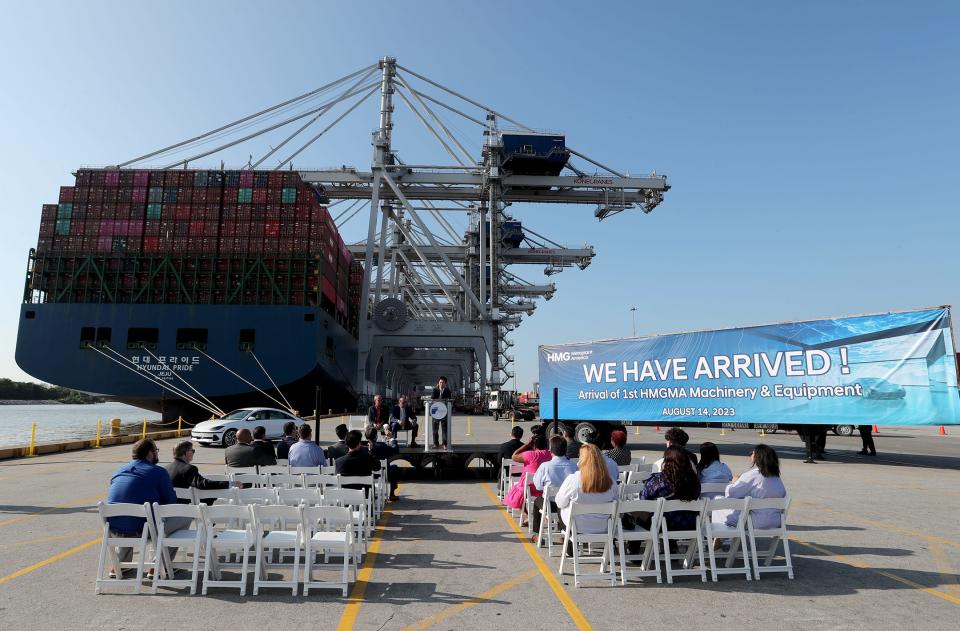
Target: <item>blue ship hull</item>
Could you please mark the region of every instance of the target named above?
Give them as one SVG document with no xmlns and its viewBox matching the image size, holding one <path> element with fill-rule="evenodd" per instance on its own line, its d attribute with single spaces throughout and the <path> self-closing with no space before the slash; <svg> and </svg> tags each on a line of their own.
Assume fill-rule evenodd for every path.
<svg viewBox="0 0 960 631">
<path fill-rule="evenodd" d="M 162 413 L 163 419 L 209 419 L 210 413 L 148 377 L 152 375 L 171 386 L 196 396 L 186 382 L 225 411 L 245 406 L 278 404 L 257 390 L 262 390 L 282 401 L 284 396 L 303 415 L 311 414 L 319 397 L 319 408 L 341 410 L 356 406 L 351 376 L 356 375 L 357 342 L 353 335 L 323 309 L 305 306 L 245 305 L 80 304 L 22 304 L 15 360 L 24 371 L 42 381 L 90 393 Z M 202 351 L 177 341 L 178 330 L 205 330 L 206 346 Z M 156 331 L 156 340 L 151 349 L 140 347 L 131 329 Z M 249 342 L 253 330 L 252 352 L 242 349 L 243 341 Z M 99 341 L 89 344 L 91 329 Z"/>
</svg>

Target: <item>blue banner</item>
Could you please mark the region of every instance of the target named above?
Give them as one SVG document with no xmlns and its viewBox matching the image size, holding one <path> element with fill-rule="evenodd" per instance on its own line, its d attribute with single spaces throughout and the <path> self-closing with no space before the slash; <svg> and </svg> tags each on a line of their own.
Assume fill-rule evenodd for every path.
<svg viewBox="0 0 960 631">
<path fill-rule="evenodd" d="M 940 425 L 960 423 L 960 396 L 949 306 L 931 309 L 605 341 L 539 347 L 541 418 L 553 418 L 552 389 L 559 388 L 558 417 L 565 420 L 743 423 L 810 424 Z"/>
</svg>

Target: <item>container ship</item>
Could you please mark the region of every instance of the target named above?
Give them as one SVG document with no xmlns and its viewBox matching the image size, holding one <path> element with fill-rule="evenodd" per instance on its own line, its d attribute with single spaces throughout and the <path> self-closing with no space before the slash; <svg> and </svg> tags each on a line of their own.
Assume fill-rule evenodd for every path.
<svg viewBox="0 0 960 631">
<path fill-rule="evenodd" d="M 270 405 L 308 414 L 317 409 L 348 409 L 357 403 L 351 380 L 357 369 L 357 317 L 363 273 L 362 263 L 353 260 L 318 192 L 293 171 L 215 170 L 122 170 L 78 169 L 74 185 L 61 187 L 57 204 L 42 205 L 38 244 L 29 254 L 16 350 L 17 365 L 37 379 L 160 412 L 164 419 L 208 419 L 212 413 L 250 405 Z"/>
</svg>

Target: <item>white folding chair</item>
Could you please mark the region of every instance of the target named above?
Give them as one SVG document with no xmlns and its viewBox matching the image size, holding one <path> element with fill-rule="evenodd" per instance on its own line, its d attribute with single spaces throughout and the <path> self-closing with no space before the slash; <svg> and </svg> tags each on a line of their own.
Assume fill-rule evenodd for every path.
<svg viewBox="0 0 960 631">
<path fill-rule="evenodd" d="M 703 540 L 701 523 L 705 500 L 690 501 L 672 500 L 663 500 L 660 524 L 666 575 L 668 584 L 673 584 L 673 576 L 692 575 L 700 575 L 703 582 L 707 582 L 706 568 L 703 550 Z M 679 530 L 671 531 L 668 525 L 668 514 L 677 511 L 690 511 L 696 514 L 693 530 Z M 681 542 L 687 542 L 688 546 L 685 554 L 671 554 L 670 547 L 670 541 L 677 542 L 678 549 Z M 682 560 L 682 568 L 678 569 L 673 568 L 673 560 Z M 698 555 L 699 564 L 695 569 L 693 555 L 695 551 Z"/>
<path fill-rule="evenodd" d="M 331 475 L 336 475 L 336 466 L 333 464 L 330 465 L 322 466 L 320 468 L 320 474 Z"/>
<path fill-rule="evenodd" d="M 204 530 L 203 519 L 199 505 L 172 504 L 164 505 L 154 503 L 152 508 L 157 535 L 155 562 L 155 575 L 152 585 L 152 593 L 156 594 L 159 587 L 163 586 L 176 587 L 190 587 L 191 596 L 196 594 L 200 574 L 199 567 L 201 552 L 206 535 Z M 192 561 L 177 563 L 173 561 L 179 549 L 185 549 L 192 554 Z M 186 580 L 175 580 L 175 574 L 178 569 L 190 570 L 190 578 Z M 187 528 L 182 527 L 171 532 L 167 529 L 172 525 L 181 525 L 187 520 L 191 521 Z M 168 552 L 172 547 L 173 555 Z"/>
<path fill-rule="evenodd" d="M 231 504 L 236 502 L 236 488 L 231 487 L 226 489 L 212 489 L 206 490 L 194 488 L 190 489 L 193 493 L 193 502 L 197 504 L 206 503 L 205 500 L 213 499 L 215 504 Z"/>
<path fill-rule="evenodd" d="M 277 466 L 282 466 L 280 467 L 288 468 L 289 461 L 285 458 L 281 459 L 282 458 L 277 458 L 276 463 L 277 461 Z"/>
<path fill-rule="evenodd" d="M 149 503 L 139 504 L 118 503 L 110 504 L 100 501 L 97 506 L 103 527 L 103 532 L 94 592 L 100 594 L 104 585 L 133 585 L 135 593 L 139 594 L 141 590 L 145 566 L 153 566 L 152 562 L 148 563 L 147 545 L 151 542 L 152 517 Z M 112 535 L 109 518 L 131 517 L 145 520 L 140 537 Z M 136 561 L 120 561 L 118 549 L 133 549 L 133 556 L 137 557 Z M 136 577 L 132 579 L 123 579 L 122 570 L 136 568 Z M 108 555 L 117 578 L 106 578 Z"/>
<path fill-rule="evenodd" d="M 354 582 L 357 576 L 357 555 L 354 542 L 355 527 L 350 507 L 322 506 L 309 506 L 303 505 L 301 509 L 305 541 L 304 545 L 305 559 L 303 579 L 305 597 L 311 588 L 340 588 L 345 598 L 349 585 L 351 567 Z M 314 578 L 314 570 L 319 564 L 315 562 L 315 555 L 320 552 L 324 553 L 324 566 L 329 556 L 342 556 L 342 573 L 340 582 L 319 581 Z"/>
<path fill-rule="evenodd" d="M 322 496 L 318 488 L 295 488 L 291 489 L 277 489 L 279 503 L 290 506 L 298 506 L 302 504 L 310 506 L 322 504 Z"/>
<path fill-rule="evenodd" d="M 616 536 L 620 561 L 621 584 L 626 585 L 628 577 L 655 577 L 658 584 L 662 582 L 660 570 L 659 532 L 658 532 L 663 505 L 663 498 L 652 500 L 624 499 L 619 502 L 618 515 L 616 522 Z M 640 512 L 649 513 L 651 520 L 649 529 L 643 527 L 638 524 L 631 530 L 624 527 L 622 521 L 623 515 Z M 643 546 L 641 554 L 628 554 L 626 549 L 629 542 L 642 542 Z M 627 568 L 627 561 L 642 561 L 639 569 Z M 650 569 L 650 562 L 652 558 L 654 567 Z"/>
<path fill-rule="evenodd" d="M 704 532 L 708 549 L 712 581 L 717 582 L 719 574 L 744 574 L 747 581 L 751 580 L 751 569 L 745 527 L 750 499 L 712 498 L 706 500 L 703 520 Z M 717 567 L 715 544 L 726 539 L 729 545 L 724 567 Z M 727 516 L 732 514 L 732 511 L 738 511 L 735 526 L 728 526 L 725 521 Z M 734 566 L 738 551 L 743 562 L 741 567 Z"/>
<path fill-rule="evenodd" d="M 366 500 L 365 520 L 364 524 L 365 528 L 365 542 L 370 540 L 373 528 L 374 512 L 375 483 L 374 474 L 369 476 L 338 476 L 342 487 L 349 487 L 350 485 L 361 486 Z"/>
<path fill-rule="evenodd" d="M 205 558 L 204 566 L 202 594 L 207 595 L 209 587 L 239 587 L 241 597 L 246 595 L 249 553 L 257 548 L 252 526 L 252 514 L 248 506 L 228 505 L 205 506 L 201 503 L 200 507 L 206 533 Z M 219 556 L 221 552 L 232 554 L 239 553 L 242 561 L 238 564 L 220 563 Z M 222 580 L 222 568 L 236 569 L 239 565 L 240 579 L 232 581 Z"/>
<path fill-rule="evenodd" d="M 723 497 L 728 483 L 701 483 L 701 498 L 706 499 L 713 499 Z"/>
<path fill-rule="evenodd" d="M 558 535 L 562 537 L 563 533 L 559 528 L 559 524 L 556 523 L 557 513 L 553 511 L 552 505 L 559 490 L 559 487 L 548 484 L 544 488 L 542 497 L 543 499 L 543 509 L 541 513 L 541 520 L 539 525 L 537 547 L 543 547 L 545 538 L 548 551 L 548 556 L 552 556 L 552 548 L 554 544 L 553 538 Z"/>
<path fill-rule="evenodd" d="M 645 486 L 641 483 L 623 483 L 618 488 L 618 492 L 620 500 L 627 500 L 638 499 Z"/>
<path fill-rule="evenodd" d="M 231 482 L 232 480 L 230 474 L 206 474 L 202 477 L 210 481 L 223 482 Z"/>
<path fill-rule="evenodd" d="M 518 523 L 522 528 L 524 516 L 527 520 L 527 528 L 528 534 L 532 534 L 534 530 L 534 525 L 531 517 L 534 502 L 537 497 L 532 494 L 536 490 L 531 476 L 526 476 L 523 490 L 523 510 L 520 511 L 520 515 Z"/>
<path fill-rule="evenodd" d="M 224 471 L 225 474 L 231 476 L 234 474 L 254 474 L 258 473 L 256 466 L 244 467 L 233 467 L 225 464 Z"/>
<path fill-rule="evenodd" d="M 299 506 L 277 505 L 261 505 L 255 504 L 250 507 L 253 515 L 254 531 L 256 542 L 256 561 L 253 594 L 258 595 L 260 587 L 280 587 L 291 588 L 293 596 L 297 594 L 299 583 L 299 571 L 303 537 L 302 515 Z M 294 563 L 290 567 L 292 575 L 290 580 L 268 580 L 268 564 L 266 558 L 267 552 L 278 549 L 282 555 L 292 554 Z M 273 529 L 274 523 L 286 524 L 282 529 Z M 291 523 L 296 524 L 294 529 L 288 528 Z"/>
<path fill-rule="evenodd" d="M 523 465 L 508 459 L 501 460 L 500 481 L 498 488 L 498 497 L 502 502 L 506 497 L 515 480 L 519 478 L 523 470 Z"/>
<path fill-rule="evenodd" d="M 185 500 L 188 502 L 193 503 L 195 502 L 193 493 L 192 488 L 183 488 L 175 487 L 174 489 L 176 496 L 178 500 Z"/>
<path fill-rule="evenodd" d="M 326 487 L 338 488 L 340 487 L 339 476 L 335 474 L 303 474 L 305 488 L 317 488 L 321 489 L 321 493 Z"/>
<path fill-rule="evenodd" d="M 609 579 L 612 587 L 616 582 L 616 571 L 614 563 L 614 523 L 617 518 L 617 502 L 598 504 L 573 502 L 570 506 L 569 518 L 566 529 L 558 574 L 563 574 L 563 569 L 568 543 L 572 544 L 575 587 L 580 587 L 580 578 L 589 579 Z M 601 533 L 582 533 L 578 532 L 576 520 L 577 515 L 606 516 L 606 530 Z M 581 555 L 580 544 L 603 543 L 603 548 L 600 557 Z M 580 574 L 580 564 L 585 561 L 600 561 L 599 573 L 591 574 Z"/>
<path fill-rule="evenodd" d="M 317 466 L 289 466 L 289 473 L 294 475 L 305 474 L 317 474 L 321 473 L 321 467 Z"/>
<path fill-rule="evenodd" d="M 231 479 L 234 484 L 243 485 L 248 485 L 253 488 L 264 488 L 268 486 L 268 480 L 270 476 L 253 473 L 231 473 Z"/>
<path fill-rule="evenodd" d="M 235 503 L 238 505 L 271 505 L 278 503 L 276 489 L 268 488 L 248 488 L 246 489 L 237 489 Z"/>
<path fill-rule="evenodd" d="M 259 467 L 259 473 L 262 474 L 272 475 L 275 474 L 285 474 L 289 473 L 289 467 L 285 462 L 284 464 L 270 465 L 264 465 Z"/>
<path fill-rule="evenodd" d="M 360 552 L 366 553 L 368 541 L 366 523 L 368 518 L 366 497 L 363 491 L 359 489 L 336 488 L 327 488 L 322 496 L 324 505 L 350 508 L 354 530 L 354 539 L 356 543 L 354 548 L 356 557 L 355 562 L 359 563 Z"/>
<path fill-rule="evenodd" d="M 643 484 L 645 480 L 651 476 L 653 472 L 653 464 L 645 464 L 640 466 L 638 471 L 630 471 L 627 475 L 627 483 L 632 484 Z"/>
<path fill-rule="evenodd" d="M 786 520 L 787 512 L 791 502 L 789 497 L 783 498 L 766 498 L 760 499 L 750 498 L 747 521 L 747 525 L 753 561 L 755 579 L 760 580 L 761 572 L 786 572 L 790 579 L 794 578 L 791 554 L 789 548 Z M 770 528 L 755 528 L 755 521 L 759 521 L 761 517 L 755 514 L 759 511 L 780 511 L 779 527 Z M 765 554 L 764 562 L 762 567 L 759 562 L 756 538 L 770 538 L 771 542 Z M 773 565 L 778 546 L 782 542 L 783 547 L 784 565 Z"/>
<path fill-rule="evenodd" d="M 304 474 L 299 474 L 279 473 L 277 474 L 271 474 L 269 477 L 268 483 L 271 488 L 284 488 L 288 489 L 293 488 L 304 488 Z"/>
</svg>

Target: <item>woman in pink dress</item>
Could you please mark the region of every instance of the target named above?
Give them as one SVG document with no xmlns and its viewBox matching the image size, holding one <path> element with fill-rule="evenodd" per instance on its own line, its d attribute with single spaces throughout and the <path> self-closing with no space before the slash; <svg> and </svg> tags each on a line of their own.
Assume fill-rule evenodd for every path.
<svg viewBox="0 0 960 631">
<path fill-rule="evenodd" d="M 524 493 L 523 489 L 529 475 L 530 479 L 541 464 L 551 460 L 552 455 L 548 448 L 547 438 L 545 432 L 533 433 L 529 442 L 518 449 L 512 456 L 512 460 L 523 465 L 523 473 L 507 494 L 504 502 L 509 508 L 526 510 L 523 501 Z M 530 496 L 538 496 L 543 493 L 531 487 Z"/>
</svg>

